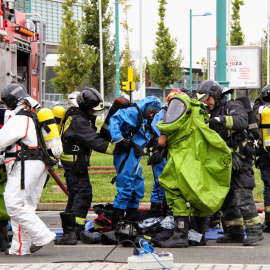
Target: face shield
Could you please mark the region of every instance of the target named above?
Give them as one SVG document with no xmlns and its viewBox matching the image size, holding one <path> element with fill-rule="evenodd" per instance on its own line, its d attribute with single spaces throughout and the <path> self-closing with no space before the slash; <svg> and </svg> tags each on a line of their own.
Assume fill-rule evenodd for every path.
<svg viewBox="0 0 270 270">
<path fill-rule="evenodd" d="M 197 100 L 203 103 L 204 101 L 208 99 L 209 95 L 210 94 L 202 93 L 204 94 L 196 93 Z"/>
<path fill-rule="evenodd" d="M 97 105 L 99 106 L 97 106 L 92 109 L 90 109 L 92 115 L 97 116 L 99 116 L 103 114 L 105 110 L 103 102 L 101 102 Z"/>
<path fill-rule="evenodd" d="M 177 98 L 172 98 L 169 104 L 169 106 L 166 114 L 164 118 L 163 123 L 167 124 L 175 122 L 177 120 L 185 113 L 186 109 L 186 104 L 181 99 Z"/>
</svg>

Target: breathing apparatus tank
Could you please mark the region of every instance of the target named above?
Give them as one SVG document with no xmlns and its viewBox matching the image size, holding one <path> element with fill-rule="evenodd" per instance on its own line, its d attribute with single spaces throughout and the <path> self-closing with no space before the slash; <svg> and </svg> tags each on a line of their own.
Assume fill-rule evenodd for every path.
<svg viewBox="0 0 270 270">
<path fill-rule="evenodd" d="M 60 138 L 55 119 L 53 113 L 50 109 L 44 108 L 40 110 L 39 110 L 37 114 L 37 118 L 40 126 L 47 150 L 49 154 L 58 159 L 59 159 L 63 151 L 62 143 Z"/>
<path fill-rule="evenodd" d="M 266 151 L 270 152 L 270 108 L 268 107 L 266 107 L 261 113 L 261 123 L 260 128 L 261 126 L 262 136 L 263 146 Z"/>
<path fill-rule="evenodd" d="M 60 136 L 61 134 L 61 130 L 63 122 L 66 112 L 66 110 L 61 106 L 55 106 L 52 110 L 53 115 L 56 121 L 57 128 L 59 133 Z"/>
</svg>

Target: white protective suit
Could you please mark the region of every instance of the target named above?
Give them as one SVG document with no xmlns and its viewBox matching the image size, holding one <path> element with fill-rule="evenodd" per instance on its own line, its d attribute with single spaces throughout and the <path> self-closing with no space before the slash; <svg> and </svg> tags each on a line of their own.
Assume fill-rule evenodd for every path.
<svg viewBox="0 0 270 270">
<path fill-rule="evenodd" d="M 4 198 L 8 214 L 11 219 L 13 234 L 12 246 L 9 250 L 9 254 L 16 255 L 25 255 L 30 254 L 30 248 L 31 244 L 38 246 L 42 246 L 48 244 L 54 239 L 56 235 L 48 229 L 41 219 L 36 215 L 35 211 L 41 195 L 46 180 L 48 169 L 44 162 L 40 160 L 25 160 L 25 189 L 21 190 L 21 161 L 15 162 L 15 158 L 9 158 L 5 157 L 5 162 L 7 173 L 7 182 L 4 194 Z M 13 153 L 21 148 L 16 143 L 19 139 L 30 148 L 37 148 L 37 139 L 35 127 L 33 120 L 30 117 L 22 115 L 16 115 L 17 112 L 24 108 L 24 105 L 19 105 L 13 112 L 8 120 L 0 131 L 0 152 L 6 150 L 6 153 Z M 6 149 L 9 145 L 11 148 L 7 150 Z"/>
</svg>

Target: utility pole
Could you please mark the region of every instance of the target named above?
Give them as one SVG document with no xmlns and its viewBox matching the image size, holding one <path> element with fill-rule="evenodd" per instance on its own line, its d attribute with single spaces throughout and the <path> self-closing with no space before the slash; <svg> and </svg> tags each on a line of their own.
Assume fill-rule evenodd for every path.
<svg viewBox="0 0 270 270">
<path fill-rule="evenodd" d="M 216 30 L 216 80 L 219 84 L 223 86 L 228 87 L 228 83 L 229 83 L 226 78 L 226 25 L 226 9 L 227 11 L 226 4 L 226 0 L 216 0 Z"/>
<path fill-rule="evenodd" d="M 120 97 L 120 76 L 119 55 L 119 0 L 115 0 L 115 38 L 116 42 L 115 46 L 116 54 L 116 64 L 115 62 L 116 68 L 116 92 L 115 96 L 116 98 Z"/>
</svg>

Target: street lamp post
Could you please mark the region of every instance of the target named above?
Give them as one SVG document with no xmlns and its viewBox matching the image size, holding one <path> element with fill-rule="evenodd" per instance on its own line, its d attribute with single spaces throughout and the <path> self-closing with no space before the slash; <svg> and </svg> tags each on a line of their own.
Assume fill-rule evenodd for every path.
<svg viewBox="0 0 270 270">
<path fill-rule="evenodd" d="M 190 69 L 189 73 L 190 77 L 190 91 L 192 95 L 192 16 L 208 16 L 212 15 L 212 13 L 211 12 L 207 12 L 201 15 L 194 15 L 192 14 L 192 10 L 190 8 Z"/>
</svg>

